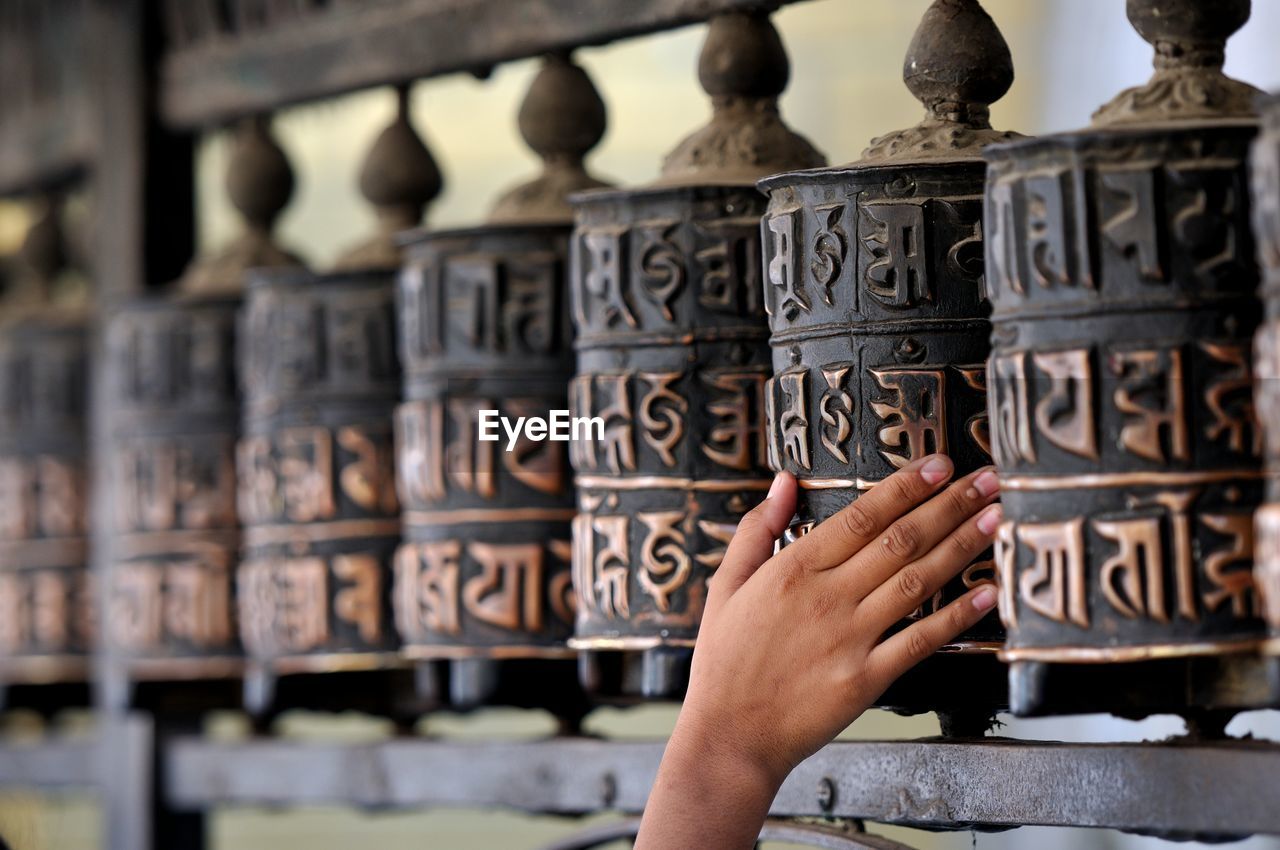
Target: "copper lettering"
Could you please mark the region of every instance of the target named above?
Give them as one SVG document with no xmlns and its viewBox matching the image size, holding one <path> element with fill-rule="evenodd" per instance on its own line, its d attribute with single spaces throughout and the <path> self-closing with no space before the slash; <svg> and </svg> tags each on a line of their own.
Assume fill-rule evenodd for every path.
<svg viewBox="0 0 1280 850">
<path fill-rule="evenodd" d="M 1183 395 L 1184 387 L 1181 350 L 1171 349 L 1166 351 L 1150 350 L 1116 351 L 1111 356 L 1111 369 L 1120 381 L 1114 392 L 1114 403 L 1117 409 L 1131 419 L 1121 428 L 1120 441 L 1123 448 L 1141 457 L 1162 463 L 1172 459 L 1186 461 L 1191 456 Z M 1168 437 L 1167 455 L 1163 437 Z"/>
<path fill-rule="evenodd" d="M 731 469 L 745 471 L 765 464 L 767 460 L 761 401 L 767 376 L 755 371 L 726 371 L 708 370 L 702 373 L 702 378 L 708 386 L 724 394 L 719 398 L 709 400 L 706 409 L 712 418 L 707 440 L 701 446 L 703 453 L 714 462 Z"/>
<path fill-rule="evenodd" d="M 822 423 L 820 427 L 820 439 L 829 454 L 841 463 L 849 464 L 849 457 L 844 445 L 852 433 L 853 401 L 845 386 L 846 378 L 851 368 L 851 364 L 835 364 L 821 368 L 827 386 L 820 401 L 820 415 Z"/>
<path fill-rule="evenodd" d="M 656 606 L 660 612 L 669 613 L 671 609 L 671 595 L 687 583 L 692 567 L 691 560 L 685 550 L 686 536 L 678 526 L 686 520 L 683 511 L 640 513 L 636 517 L 648 528 L 641 545 L 641 556 L 638 580 L 641 586 L 655 601 Z"/>
<path fill-rule="evenodd" d="M 770 316 L 777 312 L 790 321 L 794 321 L 801 312 L 809 312 L 810 304 L 796 275 L 795 242 L 796 217 L 794 213 L 785 213 L 766 218 L 765 223 L 771 235 L 771 257 L 768 263 L 767 271 L 772 299 L 765 303 Z"/>
<path fill-rule="evenodd" d="M 512 451 L 504 451 L 501 455 L 504 466 L 512 476 L 526 486 L 539 492 L 555 495 L 563 493 L 565 484 L 563 443 L 552 441 L 536 441 L 531 439 L 522 428 Z M 534 399 L 512 399 L 505 402 L 504 406 L 514 417 L 546 416 L 545 402 Z"/>
<path fill-rule="evenodd" d="M 1165 248 L 1160 216 L 1160 208 L 1156 200 L 1156 172 L 1152 167 L 1139 170 L 1113 171 L 1100 174 L 1100 182 L 1105 192 L 1121 201 L 1123 206 L 1102 224 L 1102 233 L 1125 258 L 1136 259 L 1139 272 L 1146 278 L 1160 283 L 1166 280 L 1163 259 Z"/>
<path fill-rule="evenodd" d="M 873 369 L 868 370 L 880 388 L 892 394 L 892 401 L 871 401 L 870 405 L 875 414 L 885 423 L 876 433 L 883 447 L 880 452 L 893 467 L 902 468 L 914 460 L 935 452 L 947 452 L 944 372 L 940 370 L 922 369 Z"/>
<path fill-rule="evenodd" d="M 775 377 L 776 384 L 785 399 L 777 420 L 781 433 L 783 454 L 792 463 L 805 470 L 811 469 L 811 462 L 808 433 L 807 395 L 806 384 L 807 372 L 802 369 L 782 373 Z"/>
<path fill-rule="evenodd" d="M 332 518 L 336 512 L 332 469 L 333 455 L 331 434 L 324 428 L 293 428 L 280 431 L 278 435 L 280 458 L 278 463 L 285 514 L 291 521 L 304 523 Z"/>
<path fill-rule="evenodd" d="M 814 214 L 820 226 L 812 245 L 810 271 L 818 285 L 824 302 L 830 306 L 834 306 L 832 289 L 842 273 L 848 251 L 848 238 L 842 223 L 845 209 L 844 205 L 816 206 Z"/>
<path fill-rule="evenodd" d="M 1232 615 L 1237 619 L 1260 615 L 1260 607 L 1255 591 L 1253 562 L 1254 554 L 1254 518 L 1248 513 L 1227 514 L 1203 514 L 1199 518 L 1204 525 L 1216 533 L 1228 537 L 1230 542 L 1223 548 L 1206 553 L 1204 560 L 1204 573 L 1212 588 L 1202 596 L 1207 611 L 1215 611 L 1229 601 Z"/>
<path fill-rule="evenodd" d="M 711 310 L 737 316 L 750 316 L 759 314 L 762 293 L 759 281 L 760 252 L 758 228 L 753 227 L 747 232 L 733 232 L 728 228 L 717 228 L 721 232 L 709 246 L 696 250 L 695 257 L 703 271 L 698 296 L 699 304 Z"/>
<path fill-rule="evenodd" d="M 863 232 L 862 240 L 874 257 L 865 272 L 867 292 L 885 307 L 907 308 L 932 299 L 927 264 L 928 249 L 925 236 L 924 209 L 920 204 L 869 204 L 862 209 L 872 226 L 869 232 Z"/>
<path fill-rule="evenodd" d="M 1234 452 L 1255 457 L 1262 455 L 1262 430 L 1259 426 L 1253 396 L 1254 383 L 1247 351 L 1242 345 L 1202 342 L 1198 345 L 1215 363 L 1230 367 L 1208 384 L 1204 391 L 1205 404 L 1214 420 L 1206 426 L 1205 435 L 1209 440 L 1216 441 L 1226 437 L 1227 446 Z"/>
<path fill-rule="evenodd" d="M 674 450 L 681 440 L 685 431 L 685 418 L 688 412 L 688 401 L 671 387 L 682 375 L 678 372 L 642 372 L 637 376 L 648 385 L 648 389 L 640 400 L 639 417 L 642 428 L 641 434 L 646 443 L 657 452 L 663 464 L 669 468 L 677 465 Z"/>
<path fill-rule="evenodd" d="M 987 376 L 985 365 L 954 366 L 961 376 L 965 386 L 979 394 L 984 402 L 981 412 L 970 416 L 966 423 L 965 428 L 971 439 L 981 452 L 991 458 L 992 446 L 989 416 L 985 403 L 987 399 Z"/>
<path fill-rule="evenodd" d="M 395 488 L 393 451 L 384 441 L 377 441 L 362 429 L 352 426 L 339 428 L 336 440 L 341 447 L 355 456 L 356 460 L 343 466 L 338 477 L 343 491 L 350 500 L 364 510 L 386 514 L 395 514 L 399 508 Z"/>
<path fill-rule="evenodd" d="M 465 492 L 473 493 L 485 499 L 492 499 L 496 492 L 493 443 L 479 441 L 478 410 L 483 409 L 493 409 L 493 402 L 483 399 L 453 398 L 448 401 L 449 418 L 452 424 L 452 434 L 444 450 L 446 478 Z"/>
<path fill-rule="evenodd" d="M 1040 433 L 1053 444 L 1070 453 L 1092 460 L 1098 460 L 1093 403 L 1093 383 L 1089 351 L 1085 348 L 1055 352 L 1033 353 L 1033 361 L 1036 367 L 1050 377 L 1050 390 L 1037 402 L 1034 416 Z"/>
<path fill-rule="evenodd" d="M 673 322 L 675 317 L 671 307 L 671 302 L 683 284 L 685 276 L 684 260 L 679 247 L 673 240 L 679 228 L 679 222 L 641 228 L 637 232 L 643 234 L 644 242 L 640 254 L 640 273 L 638 280 L 642 290 L 659 309 L 661 316 L 668 322 Z"/>
<path fill-rule="evenodd" d="M 369 645 L 379 641 L 382 629 L 381 587 L 382 583 L 379 562 L 374 556 L 363 554 L 344 554 L 334 556 L 332 566 L 334 576 L 343 583 L 335 590 L 333 606 L 336 618 L 356 626 L 360 638 Z"/>
<path fill-rule="evenodd" d="M 1117 612 L 1129 619 L 1149 618 L 1155 622 L 1166 623 L 1171 619 L 1166 605 L 1163 569 L 1164 565 L 1161 524 L 1158 516 L 1114 521 L 1093 520 L 1093 529 L 1102 537 L 1116 543 L 1119 550 L 1102 564 L 1100 575 L 1101 587 L 1105 598 Z"/>
<path fill-rule="evenodd" d="M 398 633 L 407 640 L 420 640 L 432 634 L 455 635 L 460 634 L 459 599 L 459 581 L 461 545 L 456 539 L 404 544 L 395 555 L 394 608 Z"/>
<path fill-rule="evenodd" d="M 1030 548 L 1034 557 L 1033 565 L 1019 577 L 1018 586 L 1021 600 L 1032 610 L 1055 622 L 1072 624 L 1087 629 L 1089 624 L 1085 579 L 1083 520 L 1078 518 L 1069 521 L 1046 523 L 1026 523 L 1016 527 L 1017 539 Z"/>
<path fill-rule="evenodd" d="M 989 384 L 992 394 L 990 404 L 994 419 L 992 437 L 993 455 L 998 465 L 1011 465 L 1036 462 L 1036 454 L 1032 438 L 1031 420 L 1028 398 L 1025 351 L 1001 355 L 993 354 L 989 362 Z"/>
<path fill-rule="evenodd" d="M 500 545 L 475 542 L 468 547 L 468 552 L 480 565 L 481 573 L 466 580 L 461 593 L 467 611 L 479 620 L 509 631 L 519 631 L 522 624 L 528 632 L 542 631 L 544 620 L 542 597 L 543 587 L 543 550 L 540 544 L 518 544 Z"/>
<path fill-rule="evenodd" d="M 609 327 L 620 321 L 633 328 L 637 327 L 638 323 L 623 289 L 624 251 L 623 235 L 617 232 L 589 231 L 582 234 L 581 239 L 589 257 L 589 265 L 583 278 L 584 292 L 603 302 L 603 312 L 604 326 Z M 587 322 L 585 303 L 579 307 L 579 322 L 585 326 Z"/>
</svg>

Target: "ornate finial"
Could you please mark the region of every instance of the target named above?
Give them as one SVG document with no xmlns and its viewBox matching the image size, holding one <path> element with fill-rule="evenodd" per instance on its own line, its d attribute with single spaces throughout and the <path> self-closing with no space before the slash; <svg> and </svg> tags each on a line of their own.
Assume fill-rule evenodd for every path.
<svg viewBox="0 0 1280 850">
<path fill-rule="evenodd" d="M 1247 22 L 1251 11 L 1251 0 L 1127 0 L 1127 16 L 1139 34 L 1155 48 L 1154 74 L 1147 84 L 1126 90 L 1094 114 L 1093 126 L 1215 119 L 1248 119 L 1256 117 L 1255 100 L 1261 93 L 1254 87 L 1226 76 L 1223 71 L 1226 41 Z"/>
<path fill-rule="evenodd" d="M 683 140 L 665 159 L 658 185 L 697 183 L 752 183 L 767 175 L 783 171 L 823 166 L 826 159 L 804 138 L 790 129 L 781 118 L 777 102 L 789 79 L 789 64 L 785 49 L 775 28 L 764 13 L 730 12 L 712 18 L 699 60 L 698 71 L 702 87 L 712 97 L 713 113 L 710 123 Z"/>
<path fill-rule="evenodd" d="M 926 117 L 914 127 L 875 138 L 863 154 L 862 162 L 978 157 L 987 144 L 1016 138 L 1018 134 L 991 129 L 989 106 L 1008 92 L 1015 78 L 1010 50 L 998 27 L 977 0 L 933 0 L 915 33 L 904 62 L 903 77 L 908 89 L 927 108 Z"/>
<path fill-rule="evenodd" d="M 543 159 L 543 171 L 539 176 L 508 191 L 498 199 L 490 215 L 490 223 L 559 223 L 573 221 L 572 209 L 564 199 L 573 192 L 609 185 L 587 173 L 584 163 L 585 156 L 603 137 L 606 126 L 605 104 L 585 71 L 567 56 L 549 55 L 531 84 L 520 106 L 518 124 L 523 140 Z"/>
<path fill-rule="evenodd" d="M 17 272 L 10 299 L 26 303 L 45 302 L 50 299 L 55 282 L 68 263 L 68 248 L 62 225 L 62 199 L 55 195 L 42 195 L 33 202 L 32 219 L 18 252 Z"/>
<path fill-rule="evenodd" d="M 212 256 L 194 261 L 184 274 L 179 286 L 187 294 L 233 293 L 241 290 L 245 271 L 251 268 L 301 265 L 299 258 L 276 244 L 272 232 L 276 220 L 290 199 L 294 186 L 294 176 L 286 155 L 271 134 L 267 118 L 260 116 L 242 120 L 235 133 L 225 183 L 229 198 L 244 220 L 243 232 L 221 251 Z"/>
<path fill-rule="evenodd" d="M 425 208 L 442 191 L 443 179 L 435 160 L 411 124 L 409 114 L 409 90 L 407 86 L 397 88 L 397 111 L 395 119 L 378 136 L 365 158 L 359 177 L 360 192 L 373 206 L 378 220 L 376 232 L 366 240 L 345 252 L 336 263 L 337 269 L 397 269 L 400 265 L 400 252 L 395 241 L 395 234 L 415 227 L 421 222 Z"/>
</svg>

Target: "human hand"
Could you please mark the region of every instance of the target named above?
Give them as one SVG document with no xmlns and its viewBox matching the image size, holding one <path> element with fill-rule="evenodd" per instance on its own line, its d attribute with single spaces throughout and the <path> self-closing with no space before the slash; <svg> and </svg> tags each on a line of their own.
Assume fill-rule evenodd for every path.
<svg viewBox="0 0 1280 850">
<path fill-rule="evenodd" d="M 894 474 L 795 543 L 773 555 L 774 542 L 795 514 L 796 480 L 787 473 L 778 475 L 765 501 L 744 517 L 711 584 L 692 664 L 690 686 L 646 810 L 637 848 L 751 847 L 776 791 L 791 770 L 854 721 L 896 678 L 982 618 L 996 603 L 995 587 L 986 584 L 886 639 L 884 633 L 917 609 L 990 545 L 1001 518 L 996 473 L 987 467 L 944 487 L 955 469 L 948 458 L 936 455 L 921 459 Z"/>
</svg>

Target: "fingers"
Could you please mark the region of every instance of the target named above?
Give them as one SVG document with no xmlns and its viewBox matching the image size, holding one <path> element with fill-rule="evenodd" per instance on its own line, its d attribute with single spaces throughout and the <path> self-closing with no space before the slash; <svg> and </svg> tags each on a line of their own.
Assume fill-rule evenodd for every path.
<svg viewBox="0 0 1280 850">
<path fill-rule="evenodd" d="M 866 671 L 871 681 L 881 692 L 908 670 L 952 641 L 960 634 L 980 621 L 996 605 L 997 591 L 993 584 L 983 584 L 936 612 L 888 638 L 873 650 L 867 660 Z"/>
<path fill-rule="evenodd" d="M 844 563 L 852 555 L 877 538 L 892 523 L 935 493 L 955 470 L 951 461 L 943 455 L 931 455 L 916 461 L 880 482 L 841 511 L 820 524 L 804 537 L 785 550 L 786 556 L 814 570 L 828 569 Z"/>
<path fill-rule="evenodd" d="M 870 594 L 899 570 L 930 552 L 971 517 L 994 500 L 999 494 L 999 479 L 992 467 L 976 471 L 955 482 L 944 491 L 892 523 L 877 539 L 852 556 L 840 569 L 847 573 L 851 592 L 859 599 Z"/>
<path fill-rule="evenodd" d="M 959 573 L 976 557 L 990 546 L 1003 515 L 999 504 L 989 506 L 975 518 L 964 523 L 923 557 L 904 566 L 866 596 L 858 608 L 858 616 L 868 629 L 875 628 L 879 634 L 915 611 L 941 589 L 945 583 Z"/>
<path fill-rule="evenodd" d="M 710 583 L 707 606 L 707 611 L 720 604 L 742 586 L 773 553 L 776 539 L 780 536 L 795 515 L 797 489 L 795 479 L 790 473 L 783 472 L 776 476 L 764 501 L 743 516 Z"/>
</svg>

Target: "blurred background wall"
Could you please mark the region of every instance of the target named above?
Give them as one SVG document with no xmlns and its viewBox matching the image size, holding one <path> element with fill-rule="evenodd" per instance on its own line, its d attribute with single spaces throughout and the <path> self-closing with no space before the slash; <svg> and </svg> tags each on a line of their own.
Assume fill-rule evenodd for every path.
<svg viewBox="0 0 1280 850">
<path fill-rule="evenodd" d="M 782 102 L 785 116 L 836 164 L 856 159 L 870 137 L 917 122 L 923 111 L 901 85 L 902 56 L 928 0 L 812 0 L 781 9 L 775 19 L 792 58 L 791 84 Z M 1123 0 L 984 0 L 1011 46 L 1018 76 L 1012 92 L 992 110 L 994 125 L 1033 134 L 1083 127 L 1094 109 L 1122 88 L 1142 82 L 1150 72 L 1150 50 L 1127 25 Z M 413 89 L 414 120 L 445 173 L 446 189 L 428 215 L 432 227 L 475 224 L 501 190 L 534 170 L 536 162 L 516 134 L 514 112 L 537 64 L 528 60 L 500 67 L 485 82 L 461 75 L 422 83 Z M 609 129 L 592 162 L 596 171 L 625 186 L 652 180 L 666 151 L 709 116 L 708 102 L 696 82 L 695 65 L 704 30 L 702 26 L 578 53 L 609 106 Z M 284 241 L 320 268 L 370 228 L 372 217 L 354 188 L 360 161 L 373 138 L 391 118 L 395 102 L 390 91 L 372 91 L 281 113 L 274 124 L 281 143 L 291 156 L 299 187 L 280 224 Z M 212 820 L 215 850 L 346 850 L 357 845 L 383 849 L 464 848 L 514 850 L 533 848 L 584 823 L 490 812 L 439 812 L 420 814 L 361 814 L 332 810 L 286 813 L 242 810 L 218 813 Z M 16 850 L 82 850 L 90 845 L 98 816 L 91 805 L 81 799 L 42 804 L 22 796 L 0 799 L 0 833 L 12 836 Z M 874 828 L 914 847 L 1064 850 L 1071 848 L 1144 848 L 1162 844 L 1153 839 L 1076 830 L 1026 829 L 995 835 L 943 835 Z M 1169 716 L 1138 723 L 1092 717 L 1008 722 L 1004 735 L 1067 740 L 1151 740 L 1182 732 L 1182 722 Z M 1256 0 L 1252 22 L 1230 44 L 1228 72 L 1266 89 L 1280 89 L 1280 61 L 1274 51 L 1280 28 L 1280 1 Z M 202 142 L 199 155 L 199 239 L 202 250 L 222 243 L 237 227 L 221 186 L 228 150 L 226 135 L 213 132 Z M 465 737 L 544 735 L 553 728 L 547 717 L 496 710 L 469 718 L 429 718 L 427 733 Z M 605 734 L 651 738 L 668 734 L 675 717 L 673 706 L 597 713 L 590 728 Z M 934 718 L 901 718 L 872 711 L 849 730 L 847 737 L 908 737 L 938 734 Z M 284 723 L 287 734 L 332 736 L 386 735 L 384 725 L 365 720 L 298 717 Z M 1230 731 L 1280 739 L 1280 720 L 1271 712 L 1238 717 Z M 0 205 L 0 255 L 12 250 L 23 231 L 21 208 Z M 1274 840 L 1253 840 L 1237 847 L 1280 847 Z"/>
</svg>

